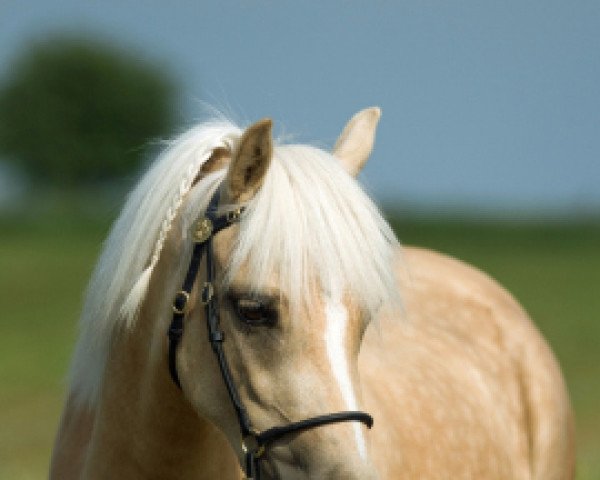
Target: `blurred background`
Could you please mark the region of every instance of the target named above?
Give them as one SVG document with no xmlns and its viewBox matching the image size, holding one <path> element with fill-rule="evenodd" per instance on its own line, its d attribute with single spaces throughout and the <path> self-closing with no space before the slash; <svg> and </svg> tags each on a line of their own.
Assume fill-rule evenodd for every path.
<svg viewBox="0 0 600 480">
<path fill-rule="evenodd" d="M 403 243 L 424 245 L 473 263 L 498 279 L 523 303 L 551 344 L 563 368 L 577 417 L 578 479 L 600 479 L 600 14 L 599 1 L 465 2 L 418 1 L 242 2 L 149 1 L 5 0 L 0 3 L 0 449 L 0 479 L 44 479 L 66 387 L 64 378 L 75 338 L 82 293 L 106 233 L 128 191 L 165 140 L 218 110 L 242 124 L 270 115 L 280 137 L 330 148 L 350 115 L 362 108 L 378 104 L 383 110 L 376 148 L 360 179 L 369 193 L 381 204 Z"/>
</svg>

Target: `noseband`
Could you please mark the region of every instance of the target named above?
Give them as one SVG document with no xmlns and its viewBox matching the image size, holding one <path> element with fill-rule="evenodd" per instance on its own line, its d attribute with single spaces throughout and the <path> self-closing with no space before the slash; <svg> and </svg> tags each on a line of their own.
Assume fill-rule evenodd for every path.
<svg viewBox="0 0 600 480">
<path fill-rule="evenodd" d="M 219 188 L 209 202 L 205 216 L 198 221 L 194 235 L 194 246 L 191 260 L 181 289 L 175 296 L 173 304 L 173 318 L 168 332 L 169 344 L 169 370 L 174 383 L 181 389 L 176 362 L 177 347 L 183 334 L 183 321 L 189 309 L 189 300 L 198 272 L 202 258 L 206 253 L 206 280 L 202 287 L 200 299 L 205 308 L 209 341 L 216 358 L 231 401 L 237 415 L 242 437 L 242 448 L 245 454 L 245 471 L 247 480 L 260 480 L 260 462 L 266 450 L 271 444 L 285 436 L 328 424 L 350 421 L 360 421 L 370 429 L 374 420 L 369 414 L 359 411 L 349 411 L 322 415 L 281 426 L 276 426 L 260 432 L 253 428 L 248 413 L 242 403 L 223 350 L 224 335 L 220 328 L 219 314 L 214 297 L 213 281 L 215 276 L 212 246 L 212 238 L 220 231 L 237 222 L 244 208 L 242 207 L 217 217 L 217 209 L 219 201 Z"/>
</svg>

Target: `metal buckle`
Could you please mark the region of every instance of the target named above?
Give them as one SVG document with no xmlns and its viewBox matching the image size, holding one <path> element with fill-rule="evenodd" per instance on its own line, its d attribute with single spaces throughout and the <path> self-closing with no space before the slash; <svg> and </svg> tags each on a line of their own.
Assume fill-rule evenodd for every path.
<svg viewBox="0 0 600 480">
<path fill-rule="evenodd" d="M 190 297 L 189 293 L 183 290 L 177 292 L 174 299 L 172 307 L 174 313 L 179 314 L 183 314 L 187 313 L 188 302 Z M 183 298 L 183 304 L 181 307 L 177 307 L 178 299 Z"/>
<path fill-rule="evenodd" d="M 249 434 L 242 438 L 241 447 L 242 445 L 242 451 L 246 454 L 250 452 L 254 455 L 255 458 L 260 458 L 265 452 L 265 445 L 259 445 L 257 438 L 257 433 L 254 432 Z"/>
<path fill-rule="evenodd" d="M 235 221 L 237 221 L 240 217 L 242 212 L 242 208 L 240 206 L 240 208 L 230 211 L 229 210 L 226 214 L 226 218 L 229 224 Z"/>
<path fill-rule="evenodd" d="M 203 243 L 209 239 L 212 234 L 213 230 L 213 223 L 208 217 L 204 217 L 198 221 L 196 225 L 196 228 L 194 232 L 194 240 L 198 243 Z"/>
<path fill-rule="evenodd" d="M 214 290 L 213 286 L 211 282 L 205 282 L 203 285 L 200 297 L 201 302 L 203 305 L 207 305 L 212 299 L 214 294 Z"/>
</svg>

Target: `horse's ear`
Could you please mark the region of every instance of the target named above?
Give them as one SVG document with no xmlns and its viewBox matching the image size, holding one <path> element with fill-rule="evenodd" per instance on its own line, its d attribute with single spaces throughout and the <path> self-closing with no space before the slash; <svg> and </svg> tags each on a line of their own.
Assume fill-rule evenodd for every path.
<svg viewBox="0 0 600 480">
<path fill-rule="evenodd" d="M 230 161 L 230 152 L 225 148 L 221 147 L 217 147 L 212 153 L 208 160 L 201 166 L 200 170 L 195 178 L 192 183 L 192 187 L 196 185 L 203 177 L 210 173 L 226 168 Z"/>
<path fill-rule="evenodd" d="M 226 168 L 230 160 L 230 151 L 223 147 L 217 147 L 212 153 L 209 159 L 202 165 L 201 169 L 201 173 L 206 174 L 210 173 Z"/>
<path fill-rule="evenodd" d="M 344 167 L 352 176 L 356 176 L 360 171 L 368 159 L 374 144 L 376 128 L 381 115 L 381 111 L 379 107 L 372 107 L 360 111 L 353 116 L 347 124 L 338 139 L 333 150 L 333 155 L 341 161 Z"/>
<path fill-rule="evenodd" d="M 227 193 L 230 200 L 238 203 L 250 200 L 260 187 L 270 164 L 273 148 L 272 131 L 272 121 L 268 119 L 262 119 L 249 127 L 243 134 L 238 147 L 233 154 L 226 179 Z"/>
</svg>

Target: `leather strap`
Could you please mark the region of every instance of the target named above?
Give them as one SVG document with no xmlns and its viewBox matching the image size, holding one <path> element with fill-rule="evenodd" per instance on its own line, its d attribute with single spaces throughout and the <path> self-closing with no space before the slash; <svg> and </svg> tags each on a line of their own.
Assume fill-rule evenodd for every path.
<svg viewBox="0 0 600 480">
<path fill-rule="evenodd" d="M 240 429 L 243 437 L 249 435 L 252 430 L 251 422 L 245 408 L 242 403 L 237 390 L 234 384 L 230 370 L 224 354 L 223 347 L 224 334 L 220 329 L 220 325 L 216 301 L 212 299 L 205 304 L 209 341 L 214 352 L 217 358 L 219 367 L 229 395 L 232 404 L 236 412 L 240 426 Z M 207 274 L 208 282 L 212 282 L 214 278 L 214 267 L 212 259 L 212 243 L 209 239 L 207 250 Z"/>
<path fill-rule="evenodd" d="M 323 415 L 313 417 L 286 425 L 273 427 L 260 433 L 256 438 L 257 442 L 260 446 L 267 446 L 275 441 L 280 439 L 285 436 L 328 424 L 350 421 L 359 421 L 363 423 L 370 429 L 373 424 L 373 418 L 367 413 L 359 411 L 349 411 L 347 412 L 341 412 Z"/>
</svg>

